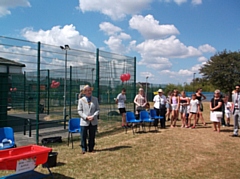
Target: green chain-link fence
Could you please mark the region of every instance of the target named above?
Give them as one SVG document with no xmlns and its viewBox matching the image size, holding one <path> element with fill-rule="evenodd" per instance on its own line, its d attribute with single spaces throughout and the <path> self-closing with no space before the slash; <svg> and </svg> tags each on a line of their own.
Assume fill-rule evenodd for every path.
<svg viewBox="0 0 240 179">
<path fill-rule="evenodd" d="M 117 107 L 113 99 L 120 93 L 123 87 L 127 89 L 127 110 L 134 110 L 133 100 L 136 93 L 136 58 L 105 52 L 97 49 L 96 52 L 89 52 L 75 49 L 67 46 L 63 47 L 27 41 L 0 36 L 0 57 L 14 61 L 25 65 L 22 70 L 1 72 L 1 74 L 7 74 L 8 80 L 2 81 L 1 86 L 4 86 L 6 90 L 3 92 L 7 98 L 7 104 L 1 104 L 2 108 L 9 107 L 17 114 L 36 114 L 36 118 L 32 121 L 36 129 L 36 143 L 38 143 L 39 137 L 39 126 L 43 121 L 52 120 L 61 120 L 65 129 L 67 124 L 67 119 L 74 117 L 78 117 L 77 110 L 77 105 L 78 95 L 81 86 L 88 84 L 94 88 L 93 95 L 99 98 L 100 108 L 100 119 L 106 127 L 111 122 L 121 121 Z M 2 126 L 9 125 L 16 125 L 21 126 L 26 120 L 20 121 L 20 117 L 16 118 L 17 122 L 10 121 L 12 113 L 10 111 L 6 117 L 1 109 L 2 116 L 0 120 Z M 120 76 L 127 73 L 131 76 L 129 80 L 122 82 Z M 42 114 L 46 114 L 44 119 L 38 117 Z"/>
</svg>

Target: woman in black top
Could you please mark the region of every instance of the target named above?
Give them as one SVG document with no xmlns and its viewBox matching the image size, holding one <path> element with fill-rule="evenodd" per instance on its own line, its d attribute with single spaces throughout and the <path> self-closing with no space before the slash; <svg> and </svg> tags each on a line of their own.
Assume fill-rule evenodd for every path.
<svg viewBox="0 0 240 179">
<path fill-rule="evenodd" d="M 202 94 L 202 88 L 198 88 L 200 89 L 197 89 L 196 94 L 196 99 L 198 99 L 200 107 L 200 111 L 197 113 L 197 119 L 196 123 L 198 123 L 198 119 L 200 118 L 203 124 L 206 125 L 206 124 L 204 120 L 202 112 L 203 112 L 203 107 L 202 100 L 205 100 L 206 98 L 206 96 Z"/>
<path fill-rule="evenodd" d="M 222 115 L 222 106 L 223 102 L 221 98 L 220 97 L 220 90 L 215 90 L 214 96 L 211 100 L 210 104 L 210 108 L 211 114 L 210 119 L 213 123 L 214 132 L 215 131 L 221 132 L 220 131 L 220 126 Z"/>
</svg>

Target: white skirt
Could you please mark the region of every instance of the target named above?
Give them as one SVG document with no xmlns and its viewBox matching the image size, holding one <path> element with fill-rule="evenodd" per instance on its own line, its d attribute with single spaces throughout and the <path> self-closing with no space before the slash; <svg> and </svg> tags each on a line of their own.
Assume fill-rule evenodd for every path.
<svg viewBox="0 0 240 179">
<path fill-rule="evenodd" d="M 213 122 L 221 122 L 222 116 L 222 112 L 220 111 L 211 111 L 210 114 L 210 120 Z"/>
</svg>

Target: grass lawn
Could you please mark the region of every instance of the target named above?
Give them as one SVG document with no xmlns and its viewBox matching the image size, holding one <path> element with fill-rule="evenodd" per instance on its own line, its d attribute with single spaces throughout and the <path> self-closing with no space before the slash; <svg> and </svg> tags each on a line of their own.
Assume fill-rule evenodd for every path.
<svg viewBox="0 0 240 179">
<path fill-rule="evenodd" d="M 156 133 L 152 127 L 152 131 L 144 133 L 138 133 L 133 136 L 131 128 L 126 135 L 123 130 L 118 127 L 111 131 L 105 132 L 103 126 L 99 125 L 99 133 L 96 139 L 96 153 L 91 153 L 81 154 L 79 138 L 74 141 L 74 149 L 67 145 L 67 140 L 60 144 L 48 145 L 53 148 L 53 151 L 58 152 L 57 166 L 50 169 L 54 174 L 54 179 L 71 179 L 73 178 L 78 179 L 91 178 L 95 179 L 104 178 L 143 178 L 156 179 L 160 178 L 187 179 L 187 178 L 202 179 L 235 179 L 240 178 L 240 137 L 231 137 L 233 126 L 229 127 L 221 128 L 221 133 L 213 132 L 211 123 L 209 119 L 209 103 L 204 103 L 204 116 L 207 126 L 203 126 L 200 121 L 196 129 L 192 129 L 180 128 L 180 120 L 177 128 L 169 128 L 169 122 L 167 122 L 167 129 L 160 129 Z M 39 165 L 35 170 L 43 172 L 47 171 Z M 0 171 L 1 176 L 9 171 Z"/>
</svg>

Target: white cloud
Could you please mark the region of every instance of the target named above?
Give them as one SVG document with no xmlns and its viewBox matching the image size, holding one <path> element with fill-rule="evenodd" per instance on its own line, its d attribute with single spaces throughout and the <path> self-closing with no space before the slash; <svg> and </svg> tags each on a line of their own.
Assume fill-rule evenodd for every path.
<svg viewBox="0 0 240 179">
<path fill-rule="evenodd" d="M 187 2 L 187 0 L 174 0 L 175 3 L 179 5 L 180 5 Z"/>
<path fill-rule="evenodd" d="M 157 57 L 176 58 L 185 58 L 189 57 L 200 56 L 201 54 L 201 52 L 197 49 L 191 46 L 186 46 L 181 42 L 174 36 L 172 36 L 166 39 L 154 40 L 153 39 L 147 40 L 141 43 L 136 46 L 136 50 L 140 53 L 143 59 L 147 57 L 151 58 L 153 57 Z"/>
<path fill-rule="evenodd" d="M 201 52 L 206 53 L 215 53 L 216 51 L 216 49 L 210 45 L 209 44 L 205 44 L 198 47 L 198 48 Z"/>
<path fill-rule="evenodd" d="M 140 12 L 144 9 L 148 8 L 149 4 L 154 0 L 139 0 L 136 2 L 137 1 L 125 0 L 119 0 L 115 1 L 111 0 L 100 0 L 102 1 L 96 0 L 79 0 L 79 10 L 80 8 L 82 12 L 90 11 L 94 11 L 99 12 L 108 16 L 112 19 L 115 20 L 122 19 L 127 16 L 125 15 L 133 14 L 131 15 L 136 14 Z"/>
<path fill-rule="evenodd" d="M 192 67 L 191 66 L 191 71 L 197 73 L 199 72 L 199 70 L 202 66 L 204 62 L 201 64 L 197 64 Z"/>
<path fill-rule="evenodd" d="M 164 2 L 169 3 L 174 2 L 179 5 L 184 4 L 182 3 L 186 3 L 189 1 L 187 0 L 159 0 L 160 2 Z M 202 0 L 192 0 L 192 4 L 197 5 L 202 3 Z"/>
<path fill-rule="evenodd" d="M 153 78 L 155 75 L 150 72 L 140 72 L 140 76 L 146 78 L 146 77 L 151 78 Z"/>
<path fill-rule="evenodd" d="M 206 62 L 208 59 L 207 58 L 202 56 L 203 57 L 199 57 L 198 60 L 200 62 Z"/>
<path fill-rule="evenodd" d="M 102 22 L 99 26 L 101 31 L 103 31 L 108 35 L 113 35 L 117 34 L 117 33 L 122 31 L 122 29 L 116 26 L 115 26 L 112 24 L 108 22 Z"/>
<path fill-rule="evenodd" d="M 104 22 L 99 25 L 100 29 L 108 35 L 109 35 L 109 39 L 104 41 L 104 42 L 112 52 L 117 53 L 123 54 L 128 52 L 129 51 L 129 47 L 125 46 L 123 42 L 131 39 L 131 36 L 128 34 L 124 33 L 122 29 L 108 22 Z"/>
<path fill-rule="evenodd" d="M 202 4 L 202 0 L 192 0 L 191 4 L 192 3 L 194 5 L 198 5 Z"/>
<path fill-rule="evenodd" d="M 27 40 L 34 41 L 36 42 L 39 41 L 42 43 L 54 45 L 63 45 L 67 44 L 72 48 L 90 51 L 95 51 L 96 49 L 95 45 L 91 42 L 89 41 L 87 37 L 84 36 L 79 34 L 75 27 L 76 26 L 70 25 L 65 25 L 62 29 L 60 26 L 56 26 L 52 27 L 52 29 L 44 31 L 44 30 L 35 31 L 31 28 L 27 28 L 23 29 L 22 34 Z"/>
<path fill-rule="evenodd" d="M 177 72 L 168 70 L 163 70 L 158 73 L 162 76 L 165 76 L 173 79 L 176 80 L 176 77 L 180 78 L 179 77 L 177 74 Z M 167 83 L 167 82 L 168 80 L 168 84 L 169 83 L 171 83 L 171 81 L 169 82 L 169 80 L 169 79 L 166 81 L 164 81 L 162 80 L 166 80 L 164 79 L 160 80 L 163 81 L 162 83 Z M 176 81 L 172 82 L 173 84 L 174 82 Z"/>
<path fill-rule="evenodd" d="M 168 60 L 170 59 L 158 57 L 152 58 L 149 56 L 144 57 L 139 63 L 138 61 L 138 65 L 143 65 L 147 67 L 148 68 L 156 70 L 161 70 L 168 69 L 172 67 L 172 63 Z"/>
<path fill-rule="evenodd" d="M 11 11 L 9 9 L 15 8 L 19 6 L 25 7 L 29 7 L 31 6 L 29 1 L 27 0 L 1 0 L 0 3 L 0 17 L 7 15 L 10 15 L 11 13 Z"/>
<path fill-rule="evenodd" d="M 120 39 L 127 40 L 131 39 L 131 36 L 128 34 L 121 32 L 118 36 Z"/>
<path fill-rule="evenodd" d="M 116 53 L 123 54 L 127 52 L 127 48 L 122 44 L 122 39 L 119 38 L 114 36 L 110 36 L 109 39 L 104 41 L 105 44 L 108 45 L 108 46 L 112 52 Z"/>
<path fill-rule="evenodd" d="M 189 70 L 185 69 L 186 70 L 180 69 L 177 74 L 181 75 L 182 76 L 189 76 L 193 74 L 193 72 Z"/>
<path fill-rule="evenodd" d="M 180 33 L 174 25 L 161 25 L 160 26 L 159 21 L 155 20 L 153 16 L 152 15 L 148 15 L 144 17 L 141 15 L 135 15 L 130 19 L 129 23 L 130 27 L 139 31 L 142 36 L 146 39 L 157 39 L 169 36 L 170 35 L 176 35 Z"/>
</svg>

